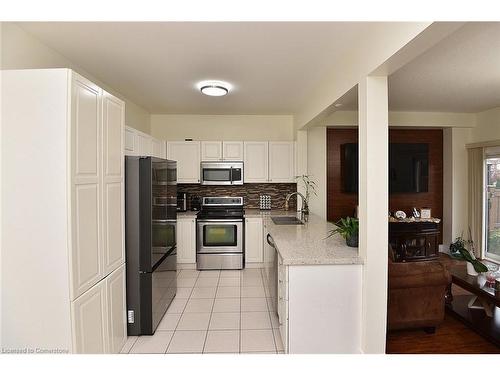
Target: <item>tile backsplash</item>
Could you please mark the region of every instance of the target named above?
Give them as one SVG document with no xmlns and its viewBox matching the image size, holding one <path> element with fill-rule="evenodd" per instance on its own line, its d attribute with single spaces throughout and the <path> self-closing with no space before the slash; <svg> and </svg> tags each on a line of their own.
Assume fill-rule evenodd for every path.
<svg viewBox="0 0 500 375">
<path fill-rule="evenodd" d="M 246 208 L 259 208 L 259 196 L 263 194 L 271 196 L 271 209 L 284 209 L 285 199 L 287 194 L 297 191 L 297 183 L 249 183 L 249 184 L 229 186 L 216 185 L 216 186 L 193 184 L 177 184 L 177 192 L 184 192 L 191 196 L 197 196 L 201 197 L 208 196 L 243 196 Z M 296 208 L 296 196 L 292 196 L 289 203 L 290 209 Z"/>
</svg>

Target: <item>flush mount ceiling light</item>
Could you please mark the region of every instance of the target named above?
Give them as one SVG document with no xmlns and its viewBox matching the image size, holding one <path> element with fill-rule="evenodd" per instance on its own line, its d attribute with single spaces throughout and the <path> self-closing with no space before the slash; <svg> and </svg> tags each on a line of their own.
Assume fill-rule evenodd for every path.
<svg viewBox="0 0 500 375">
<path fill-rule="evenodd" d="M 231 86 L 229 83 L 221 81 L 202 81 L 197 84 L 198 89 L 204 94 L 208 96 L 223 96 L 229 93 Z"/>
</svg>

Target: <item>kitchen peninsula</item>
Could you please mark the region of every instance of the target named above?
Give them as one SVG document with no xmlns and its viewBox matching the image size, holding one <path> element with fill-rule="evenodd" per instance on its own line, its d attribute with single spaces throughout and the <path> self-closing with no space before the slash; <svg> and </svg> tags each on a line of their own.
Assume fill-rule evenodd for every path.
<svg viewBox="0 0 500 375">
<path fill-rule="evenodd" d="M 286 353 L 296 354 L 303 353 L 361 353 L 361 326 L 362 260 L 359 256 L 357 248 L 348 247 L 342 237 L 338 235 L 328 237 L 329 232 L 336 227 L 315 214 L 309 215 L 305 223 L 297 225 L 277 225 L 271 218 L 279 216 L 295 216 L 293 211 L 263 211 L 247 209 L 245 214 L 246 218 L 263 218 L 264 238 L 264 274 L 268 290 L 278 313 L 280 331 Z"/>
</svg>

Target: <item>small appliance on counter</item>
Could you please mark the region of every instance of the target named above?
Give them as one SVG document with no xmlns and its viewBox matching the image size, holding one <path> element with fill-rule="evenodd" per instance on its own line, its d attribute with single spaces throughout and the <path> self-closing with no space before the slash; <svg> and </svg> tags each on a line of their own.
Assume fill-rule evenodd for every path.
<svg viewBox="0 0 500 375">
<path fill-rule="evenodd" d="M 259 206 L 260 210 L 271 210 L 271 196 L 269 195 L 260 195 L 259 200 Z"/>
<path fill-rule="evenodd" d="M 201 198 L 198 196 L 193 196 L 191 197 L 190 206 L 190 210 L 193 211 L 200 211 L 201 209 Z"/>
<path fill-rule="evenodd" d="M 182 192 L 178 192 L 177 195 L 177 211 L 180 212 L 186 212 L 188 208 L 188 197 L 187 193 Z"/>
</svg>

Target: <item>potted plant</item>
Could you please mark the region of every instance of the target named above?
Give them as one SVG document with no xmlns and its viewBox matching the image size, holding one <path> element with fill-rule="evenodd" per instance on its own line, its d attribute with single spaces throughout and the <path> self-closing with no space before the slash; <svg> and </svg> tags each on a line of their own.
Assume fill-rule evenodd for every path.
<svg viewBox="0 0 500 375">
<path fill-rule="evenodd" d="M 450 253 L 452 257 L 459 259 L 465 260 L 467 263 L 467 273 L 470 275 L 475 276 L 482 272 L 487 272 L 488 268 L 475 257 L 473 250 L 473 241 L 470 239 L 466 240 L 460 235 L 450 246 Z"/>
<path fill-rule="evenodd" d="M 342 218 L 334 224 L 338 227 L 330 231 L 328 237 L 332 236 L 338 233 L 345 238 L 347 246 L 354 247 L 358 247 L 359 224 L 359 220 L 356 218 L 349 217 L 345 218 Z"/>
</svg>

